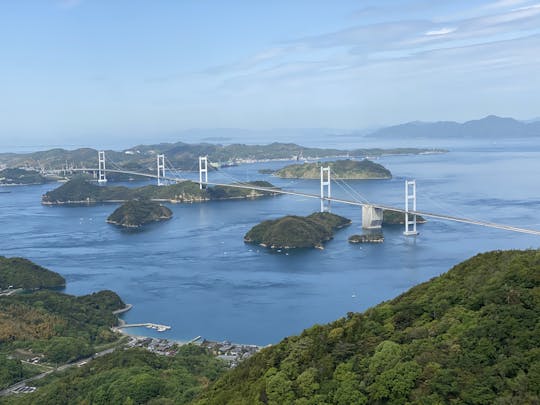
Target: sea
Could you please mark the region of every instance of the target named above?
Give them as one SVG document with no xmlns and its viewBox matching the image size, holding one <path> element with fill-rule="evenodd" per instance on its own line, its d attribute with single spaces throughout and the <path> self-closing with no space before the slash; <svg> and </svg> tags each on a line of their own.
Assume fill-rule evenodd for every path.
<svg viewBox="0 0 540 405">
<path fill-rule="evenodd" d="M 0 188 L 0 215 L 1 255 L 25 257 L 64 276 L 68 282 L 64 293 L 80 295 L 106 289 L 114 291 L 134 307 L 121 316 L 128 323 L 154 323 L 172 326 L 164 333 L 144 328 L 133 328 L 129 333 L 185 341 L 200 336 L 210 340 L 262 345 L 273 344 L 290 335 L 300 334 L 304 328 L 333 321 L 352 311 L 363 311 L 447 271 L 457 264 L 479 253 L 503 249 L 537 249 L 540 244 L 540 237 L 479 226 L 433 219 L 418 227 L 419 236 L 404 236 L 402 225 L 383 228 L 384 244 L 349 244 L 348 236 L 361 233 L 361 208 L 334 202 L 330 211 L 351 219 L 353 224 L 337 232 L 323 250 L 313 249 L 274 251 L 244 243 L 243 237 L 250 228 L 262 221 L 288 215 L 307 215 L 320 210 L 320 200 L 285 195 L 252 200 L 237 200 L 187 204 L 168 204 L 174 215 L 170 221 L 151 225 L 139 230 L 123 230 L 106 223 L 106 218 L 117 206 L 113 204 L 82 206 L 45 206 L 41 204 L 41 195 L 58 186 L 58 182 L 44 185 Z M 441 154 L 391 155 L 373 159 L 393 172 L 392 180 L 357 180 L 332 184 L 332 196 L 404 208 L 404 184 L 407 179 L 416 179 L 418 210 L 469 218 L 540 230 L 540 139 L 510 139 L 503 141 L 445 140 L 381 141 L 351 137 L 321 139 L 320 145 L 352 148 L 401 146 L 445 148 L 449 152 Z M 293 161 L 268 161 L 241 165 L 210 173 L 210 181 L 222 182 L 266 180 L 281 188 L 319 194 L 320 186 L 318 180 L 289 180 L 258 173 L 259 169 L 277 169 Z M 182 173 L 195 179 L 198 173 Z M 129 183 L 138 186 L 146 183 Z"/>
</svg>

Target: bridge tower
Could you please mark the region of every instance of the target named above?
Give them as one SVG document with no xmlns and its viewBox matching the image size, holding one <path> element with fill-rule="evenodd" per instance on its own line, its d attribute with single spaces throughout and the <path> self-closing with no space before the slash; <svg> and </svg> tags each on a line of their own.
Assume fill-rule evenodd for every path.
<svg viewBox="0 0 540 405">
<path fill-rule="evenodd" d="M 163 154 L 159 154 L 161 155 L 157 155 L 157 186 L 161 186 L 165 184 L 164 177 L 165 179 L 165 155 Z"/>
<path fill-rule="evenodd" d="M 208 181 L 208 163 L 207 156 L 200 156 L 199 159 L 199 180 L 200 188 L 201 190 L 206 188 L 206 184 Z"/>
<path fill-rule="evenodd" d="M 329 199 L 331 196 L 331 174 L 330 167 L 325 167 L 321 166 L 320 171 L 320 190 L 321 208 L 321 212 L 330 212 L 330 207 L 331 203 Z M 325 190 L 327 194 L 325 195 Z"/>
<path fill-rule="evenodd" d="M 362 228 L 370 230 L 375 229 L 381 229 L 383 220 L 383 209 L 376 207 L 372 205 L 367 205 L 362 205 Z"/>
<path fill-rule="evenodd" d="M 405 228 L 404 235 L 409 236 L 413 236 L 418 235 L 417 228 L 417 218 L 416 214 L 409 214 L 410 204 L 411 199 L 412 201 L 412 211 L 415 212 L 416 210 L 416 184 L 415 180 L 406 180 L 405 183 Z M 412 215 L 412 220 L 408 220 L 410 215 Z"/>
<path fill-rule="evenodd" d="M 106 168 L 105 151 L 99 151 L 98 154 L 98 183 L 105 183 L 107 182 L 106 173 Z"/>
</svg>

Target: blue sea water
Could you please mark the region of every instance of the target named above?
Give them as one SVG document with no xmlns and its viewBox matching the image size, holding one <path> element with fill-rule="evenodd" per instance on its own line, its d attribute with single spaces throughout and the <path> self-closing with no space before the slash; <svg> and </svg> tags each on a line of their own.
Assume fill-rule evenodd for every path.
<svg viewBox="0 0 540 405">
<path fill-rule="evenodd" d="M 538 248 L 540 237 L 463 224 L 433 220 L 419 227 L 420 235 L 416 238 L 403 236 L 401 227 L 384 228 L 384 244 L 351 245 L 346 241 L 349 235 L 361 232 L 361 210 L 357 207 L 334 204 L 331 211 L 352 219 L 353 225 L 337 233 L 324 250 L 309 250 L 273 252 L 243 242 L 243 235 L 258 222 L 288 214 L 307 215 L 319 209 L 319 200 L 289 196 L 192 204 L 168 204 L 175 214 L 171 221 L 150 226 L 141 231 L 124 231 L 104 222 L 116 205 L 53 207 L 40 205 L 41 195 L 59 184 L 49 184 L 42 186 L 3 188 L 10 193 L 0 193 L 0 230 L 2 241 L 1 255 L 26 257 L 65 276 L 68 282 L 65 293 L 85 294 L 103 289 L 112 289 L 134 308 L 123 316 L 128 323 L 151 322 L 172 325 L 172 330 L 161 333 L 139 328 L 135 333 L 185 340 L 201 335 L 208 339 L 260 344 L 276 343 L 287 335 L 300 333 L 304 328 L 336 319 L 351 311 L 361 311 L 446 271 L 454 265 L 478 253 L 495 249 Z M 417 179 L 418 209 L 496 222 L 540 230 L 540 188 L 537 174 L 540 170 L 540 142 L 516 142 L 503 144 L 451 145 L 449 154 L 388 156 L 376 160 L 391 170 L 394 176 L 391 180 L 348 181 L 355 190 L 370 201 L 404 207 L 404 179 Z M 228 168 L 219 173 L 210 172 L 211 180 L 221 181 L 265 179 L 285 188 L 314 193 L 320 192 L 318 180 L 282 180 L 257 173 L 260 168 L 279 168 L 288 162 L 266 162 Z M 335 183 L 332 192 L 336 197 L 355 198 Z"/>
</svg>

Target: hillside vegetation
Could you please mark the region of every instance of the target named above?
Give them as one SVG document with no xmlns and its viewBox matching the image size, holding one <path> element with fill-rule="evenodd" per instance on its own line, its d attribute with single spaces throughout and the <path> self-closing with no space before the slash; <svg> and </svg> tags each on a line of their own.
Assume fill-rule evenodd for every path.
<svg viewBox="0 0 540 405">
<path fill-rule="evenodd" d="M 124 227 L 139 227 L 145 224 L 153 222 L 163 221 L 171 218 L 173 214 L 170 209 L 156 202 L 148 200 L 130 200 L 119 207 L 107 218 L 107 222 Z"/>
<path fill-rule="evenodd" d="M 17 168 L 7 168 L 0 171 L 0 184 L 7 185 L 20 185 L 41 184 L 45 183 L 49 180 L 38 172 L 33 170 L 28 170 Z"/>
<path fill-rule="evenodd" d="M 210 162 L 237 162 L 268 159 L 290 159 L 301 154 L 306 157 L 319 158 L 350 155 L 357 157 L 378 156 L 386 154 L 414 154 L 430 152 L 444 152 L 439 150 L 412 148 L 400 148 L 382 149 L 378 148 L 347 150 L 315 148 L 309 148 L 292 143 L 273 143 L 265 145 L 254 145 L 238 144 L 224 145 L 207 143 L 189 144 L 183 142 L 163 143 L 151 145 L 138 145 L 124 151 L 106 151 L 107 159 L 112 159 L 121 169 L 147 173 L 156 173 L 156 154 L 165 154 L 167 158 L 175 168 L 183 170 L 196 170 L 199 156 L 208 156 Z M 97 167 L 98 151 L 90 148 L 81 148 L 73 150 L 54 149 L 23 154 L 11 153 L 0 153 L 0 163 L 10 167 L 20 167 L 24 166 L 35 167 L 50 167 L 59 169 L 65 166 L 66 162 L 71 166 L 93 168 Z M 110 173 L 113 177 L 119 175 Z"/>
<path fill-rule="evenodd" d="M 125 404 L 162 404 L 162 405 L 191 403 L 194 398 L 213 381 L 225 371 L 225 364 L 196 345 L 181 346 L 174 357 L 159 356 L 142 349 L 133 349 L 117 351 L 104 357 L 96 359 L 83 367 L 71 369 L 63 375 L 48 377 L 45 381 L 39 382 L 40 386 L 36 393 L 7 398 L 6 404 L 40 405 L 45 404 L 92 404 L 96 405 Z"/>
<path fill-rule="evenodd" d="M 43 204 L 69 204 L 92 203 L 112 201 L 123 202 L 136 199 L 142 199 L 175 202 L 197 202 L 215 200 L 251 198 L 273 195 L 271 191 L 259 191 L 222 186 L 216 186 L 201 190 L 198 184 L 190 181 L 164 186 L 151 185 L 135 188 L 131 188 L 120 186 L 99 186 L 88 181 L 82 177 L 78 177 L 71 180 L 54 190 L 47 192 L 42 198 Z M 258 187 L 269 188 L 275 187 L 270 183 L 263 181 L 244 183 Z"/>
<path fill-rule="evenodd" d="M 0 351 L 15 347 L 26 347 L 33 348 L 35 352 L 44 353 L 49 360 L 55 362 L 62 362 L 92 353 L 92 345 L 114 340 L 114 335 L 109 328 L 118 324 L 118 318 L 111 312 L 124 307 L 122 300 L 113 291 L 103 291 L 89 295 L 78 297 L 47 290 L 43 290 L 29 294 L 22 294 L 0 297 Z"/>
<path fill-rule="evenodd" d="M 0 290 L 10 288 L 36 289 L 45 288 L 55 288 L 65 286 L 65 279 L 59 274 L 46 269 L 24 258 L 7 258 L 0 255 Z"/>
<path fill-rule="evenodd" d="M 497 252 L 478 255 L 456 266 L 445 274 L 415 287 L 396 298 L 361 313 L 349 313 L 346 317 L 326 325 L 317 325 L 262 351 L 219 379 L 197 404 L 201 405 L 220 404 L 336 404 L 340 405 L 363 404 L 531 404 L 540 402 L 540 250 Z"/>
<path fill-rule="evenodd" d="M 292 248 L 306 248 L 313 247 L 322 248 L 323 242 L 333 238 L 334 231 L 352 223 L 349 219 L 331 213 L 326 212 L 322 213 L 315 213 L 306 217 L 294 216 L 287 216 L 274 220 L 265 221 L 253 227 L 244 237 L 244 242 L 257 244 L 275 249 L 283 248 L 287 249 Z"/>
<path fill-rule="evenodd" d="M 391 172 L 381 165 L 373 162 L 367 159 L 361 161 L 349 160 L 339 160 L 332 162 L 323 162 L 296 164 L 287 166 L 275 172 L 278 177 L 285 178 L 319 179 L 321 167 L 331 167 L 331 176 L 335 178 L 346 179 L 387 179 L 392 177 Z"/>
<path fill-rule="evenodd" d="M 405 222 L 405 213 L 391 210 L 383 210 L 383 225 L 403 225 Z M 416 219 L 417 223 L 423 224 L 427 222 L 421 215 L 417 215 Z M 410 215 L 408 220 L 412 221 L 412 216 Z"/>
</svg>

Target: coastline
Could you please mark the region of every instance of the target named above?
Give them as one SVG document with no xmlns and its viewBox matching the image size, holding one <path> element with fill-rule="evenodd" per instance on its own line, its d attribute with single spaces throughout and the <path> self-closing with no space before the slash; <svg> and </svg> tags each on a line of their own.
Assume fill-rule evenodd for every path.
<svg viewBox="0 0 540 405">
<path fill-rule="evenodd" d="M 114 331 L 120 333 L 125 336 L 141 340 L 152 339 L 156 339 L 175 343 L 181 346 L 192 343 L 193 344 L 208 344 L 212 345 L 221 344 L 236 346 L 257 347 L 259 350 L 265 347 L 272 346 L 270 345 L 262 346 L 253 344 L 243 343 L 232 343 L 226 340 L 219 342 L 205 339 L 201 336 L 198 336 L 190 340 L 183 340 L 163 338 L 132 333 L 127 332 L 131 327 L 126 328 L 127 322 L 119 316 L 118 317 L 118 321 L 119 325 L 111 328 Z M 120 315 L 127 312 L 133 308 L 133 304 L 126 304 L 125 308 L 121 308 L 113 311 L 113 315 Z M 140 323 L 139 325 L 150 325 L 150 323 Z M 135 328 L 140 328 L 145 326 L 135 326 Z"/>
</svg>

